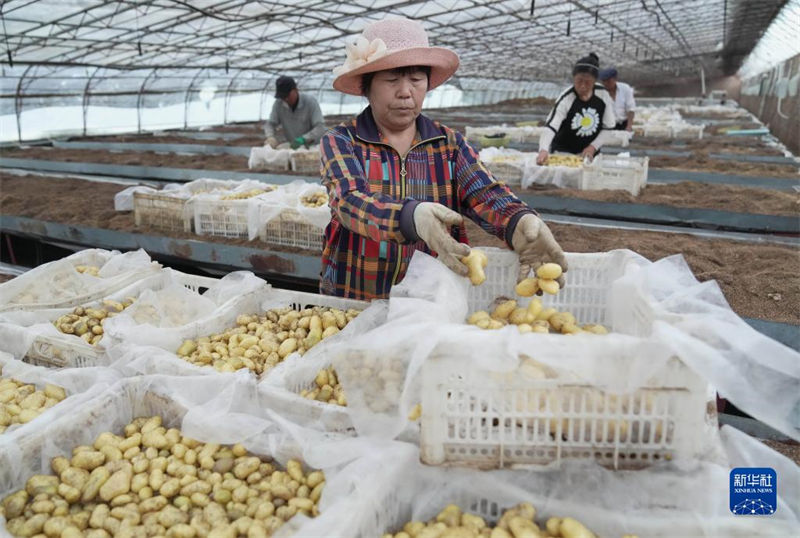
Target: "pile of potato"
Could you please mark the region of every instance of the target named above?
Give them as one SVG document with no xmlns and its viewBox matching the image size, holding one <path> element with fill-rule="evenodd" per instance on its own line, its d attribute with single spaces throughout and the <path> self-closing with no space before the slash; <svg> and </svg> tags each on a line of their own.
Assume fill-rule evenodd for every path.
<svg viewBox="0 0 800 538">
<path fill-rule="evenodd" d="M 543 530 L 535 522 L 536 509 L 530 503 L 521 503 L 503 513 L 495 526 L 488 525 L 485 520 L 479 516 L 461 511 L 459 507 L 453 504 L 448 505 L 434 518 L 428 522 L 412 521 L 405 524 L 403 530 L 394 534 L 386 533 L 381 538 L 596 538 L 596 535 L 577 520 L 569 517 L 563 518 L 552 517 L 547 520 Z M 621 538 L 637 538 L 633 535 L 625 535 Z"/>
<path fill-rule="evenodd" d="M 120 302 L 107 299 L 102 301 L 101 305 L 96 308 L 78 306 L 71 313 L 63 315 L 53 322 L 55 326 L 60 332 L 77 336 L 92 345 L 97 345 L 104 335 L 103 324 L 105 320 L 121 312 L 136 300 L 132 297 L 128 297 Z"/>
<path fill-rule="evenodd" d="M 292 353 L 297 352 L 303 354 L 324 339 L 335 335 L 361 313 L 355 309 L 342 310 L 325 307 L 314 307 L 299 311 L 286 307 L 267 311 L 264 315 L 239 315 L 236 321 L 237 326 L 223 332 L 194 340 L 185 340 L 176 352 L 179 357 L 196 365 L 211 366 L 222 372 L 232 372 L 242 368 L 247 368 L 260 375 L 274 367 Z"/>
<path fill-rule="evenodd" d="M 264 188 L 258 188 L 250 190 L 232 194 L 226 195 L 221 198 L 223 200 L 244 200 L 267 193 L 273 191 L 276 187 L 273 185 L 265 185 Z"/>
<path fill-rule="evenodd" d="M 346 406 L 347 402 L 343 389 L 339 382 L 338 377 L 333 367 L 329 367 L 320 370 L 315 379 L 315 383 L 316 387 L 310 390 L 304 389 L 299 394 L 308 399 L 341 406 Z"/>
<path fill-rule="evenodd" d="M 520 333 L 545 333 L 555 332 L 563 334 L 591 333 L 598 334 L 607 334 L 607 329 L 600 324 L 588 324 L 580 326 L 571 312 L 560 312 L 553 308 L 544 308 L 540 299 L 535 296 L 526 307 L 520 307 L 515 299 L 499 298 L 494 302 L 495 306 L 491 313 L 483 310 L 472 313 L 467 319 L 467 323 L 488 330 L 500 329 L 510 324 L 516 325 Z M 556 263 L 545 263 L 537 269 L 536 276 L 525 279 L 517 284 L 515 291 L 519 296 L 530 297 L 543 292 L 554 295 L 561 289 L 558 281 L 564 270 Z M 461 260 L 469 267 L 469 277 L 474 285 L 479 285 L 486 280 L 484 269 L 488 262 L 485 254 L 473 248 L 468 256 Z"/>
<path fill-rule="evenodd" d="M 541 333 L 545 334 L 553 332 L 564 334 L 592 333 L 597 334 L 608 334 L 607 328 L 598 324 L 587 324 L 580 326 L 571 312 L 560 312 L 553 308 L 544 308 L 539 298 L 533 298 L 527 308 L 518 306 L 517 301 L 512 299 L 500 299 L 491 314 L 486 311 L 478 311 L 469 316 L 467 323 L 488 330 L 500 329 L 510 324 L 516 325 L 520 333 Z"/>
<path fill-rule="evenodd" d="M 322 471 L 304 472 L 300 461 L 290 460 L 285 471 L 269 459 L 252 456 L 242 445 L 222 446 L 187 438 L 177 429 L 163 427 L 161 416 L 138 418 L 124 428 L 124 437 L 108 432 L 99 435 L 92 446 L 79 446 L 72 450 L 72 458 L 56 457 L 50 462 L 54 475 L 32 475 L 23 489 L 8 495 L 0 504 L 0 509 L 7 521 L 7 530 L 14 536 L 81 537 L 92 538 L 165 536 L 171 538 L 205 538 L 268 537 L 299 512 L 311 517 L 318 515 L 318 502 L 325 484 L 325 477 Z"/>
<path fill-rule="evenodd" d="M 581 167 L 583 164 L 583 158 L 577 155 L 573 155 L 553 154 L 555 155 L 550 155 L 546 164 L 548 166 Z"/>
<path fill-rule="evenodd" d="M 37 390 L 34 384 L 28 384 L 9 378 L 1 378 L 0 383 L 0 434 L 11 426 L 29 422 L 51 407 L 65 399 L 67 395 L 64 388 L 47 383 L 42 390 Z"/>
<path fill-rule="evenodd" d="M 324 206 L 328 204 L 328 196 L 326 192 L 322 191 L 315 191 L 315 192 L 304 195 L 300 197 L 300 203 L 304 206 L 314 208 L 320 207 Z"/>
</svg>

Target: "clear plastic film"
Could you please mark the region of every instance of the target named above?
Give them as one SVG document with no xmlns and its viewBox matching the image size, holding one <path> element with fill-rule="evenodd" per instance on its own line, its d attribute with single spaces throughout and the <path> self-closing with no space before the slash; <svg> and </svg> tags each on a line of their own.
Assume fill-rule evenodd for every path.
<svg viewBox="0 0 800 538">
<path fill-rule="evenodd" d="M 19 307 L 30 309 L 72 304 L 76 301 L 89 300 L 114 291 L 144 277 L 150 272 L 159 270 L 160 266 L 151 260 L 145 251 L 141 249 L 122 254 L 116 251 L 108 251 L 100 249 L 89 249 L 81 251 L 62 259 L 39 266 L 7 282 L 0 285 L 0 310 Z"/>
<path fill-rule="evenodd" d="M 795 439 L 800 439 L 800 354 L 755 330 L 731 310 L 716 282 L 698 282 L 681 255 L 666 258 L 630 274 L 627 284 L 633 289 L 642 290 L 651 298 L 650 307 L 654 318 L 653 337 L 664 343 L 694 370 L 715 387 L 720 394 L 745 412 Z"/>
</svg>

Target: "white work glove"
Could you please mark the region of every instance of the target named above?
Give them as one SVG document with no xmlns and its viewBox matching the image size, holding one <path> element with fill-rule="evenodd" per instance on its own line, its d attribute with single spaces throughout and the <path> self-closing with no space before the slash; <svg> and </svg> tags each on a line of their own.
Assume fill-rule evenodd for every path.
<svg viewBox="0 0 800 538">
<path fill-rule="evenodd" d="M 272 136 L 271 136 L 267 138 L 266 143 L 268 145 L 273 148 L 277 148 L 278 144 L 278 142 L 276 138 Z"/>
<path fill-rule="evenodd" d="M 454 239 L 450 233 L 450 226 L 461 225 L 463 220 L 461 215 L 441 204 L 428 202 L 423 202 L 414 207 L 413 220 L 417 235 L 427 244 L 429 248 L 438 254 L 438 259 L 459 276 L 468 276 L 468 267 L 459 260 L 468 255 L 470 251 L 469 246 Z"/>
<path fill-rule="evenodd" d="M 541 218 L 533 214 L 526 214 L 518 221 L 512 237 L 512 248 L 519 255 L 520 263 L 520 271 L 518 277 L 518 282 L 526 278 L 542 264 L 551 262 L 560 265 L 565 273 L 568 269 L 566 259 L 560 246 L 556 241 L 548 227 Z M 558 280 L 560 287 L 564 287 L 564 279 L 563 274 Z"/>
</svg>

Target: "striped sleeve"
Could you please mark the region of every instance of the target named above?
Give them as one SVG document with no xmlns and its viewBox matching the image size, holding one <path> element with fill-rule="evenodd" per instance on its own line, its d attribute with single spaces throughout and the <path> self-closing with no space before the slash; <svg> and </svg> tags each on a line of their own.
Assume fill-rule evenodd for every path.
<svg viewBox="0 0 800 538">
<path fill-rule="evenodd" d="M 387 195 L 370 192 L 361 162 L 354 153 L 352 140 L 344 127 L 329 130 L 321 139 L 320 146 L 322 165 L 322 182 L 328 190 L 331 208 L 342 225 L 349 230 L 374 241 L 409 242 L 400 231 L 400 215 L 404 204 Z"/>
<path fill-rule="evenodd" d="M 516 221 L 523 215 L 535 212 L 514 195 L 508 187 L 496 181 L 491 174 L 480 161 L 478 155 L 465 141 L 461 133 L 455 132 L 456 155 L 455 172 L 460 209 L 461 213 L 472 220 L 488 233 L 510 243 Z"/>
</svg>

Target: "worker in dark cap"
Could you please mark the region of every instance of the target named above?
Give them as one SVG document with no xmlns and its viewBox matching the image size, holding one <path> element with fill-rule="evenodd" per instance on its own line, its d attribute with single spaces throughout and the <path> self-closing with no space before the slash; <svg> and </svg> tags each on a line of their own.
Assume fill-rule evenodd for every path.
<svg viewBox="0 0 800 538">
<path fill-rule="evenodd" d="M 635 104 L 633 88 L 628 84 L 618 81 L 618 72 L 613 66 L 600 71 L 599 78 L 603 85 L 609 93 L 615 104 L 616 130 L 623 130 L 632 131 L 635 112 Z"/>
<path fill-rule="evenodd" d="M 267 143 L 274 148 L 278 146 L 275 130 L 280 125 L 289 145 L 294 149 L 302 147 L 308 147 L 317 143 L 326 130 L 320 106 L 316 99 L 310 95 L 299 92 L 295 80 L 288 76 L 280 76 L 276 82 L 275 98 L 270 116 L 265 125 L 265 132 Z"/>
<path fill-rule="evenodd" d="M 573 84 L 559 96 L 545 123 L 546 128 L 540 136 L 539 151 L 536 162 L 540 165 L 546 165 L 551 152 L 562 152 L 581 155 L 586 158 L 592 159 L 597 152 L 608 140 L 608 131 L 615 129 L 614 103 L 606 89 L 597 82 L 599 70 L 599 58 L 595 53 L 591 53 L 577 61 L 572 70 Z"/>
</svg>

